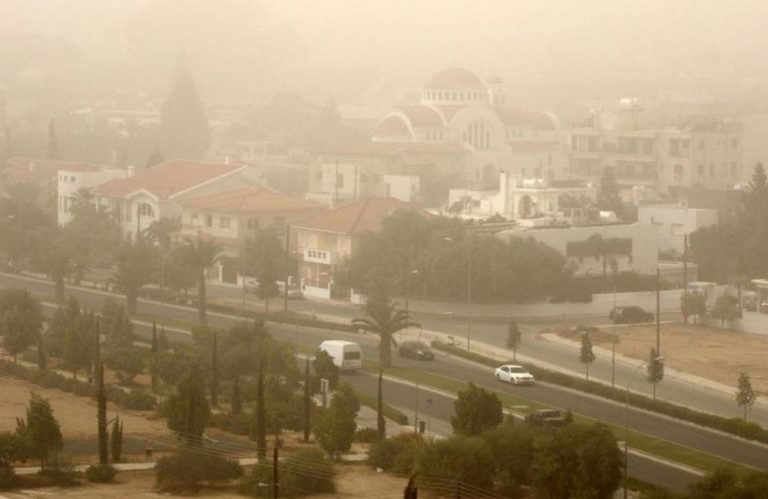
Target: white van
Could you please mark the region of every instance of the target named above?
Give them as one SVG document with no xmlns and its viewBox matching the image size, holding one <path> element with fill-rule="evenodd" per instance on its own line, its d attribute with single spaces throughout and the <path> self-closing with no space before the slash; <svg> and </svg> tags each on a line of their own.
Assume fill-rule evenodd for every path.
<svg viewBox="0 0 768 499">
<path fill-rule="evenodd" d="M 362 366 L 362 353 L 360 345 L 358 343 L 340 340 L 329 340 L 321 342 L 319 349 L 327 353 L 332 358 L 334 363 L 340 370 L 344 371 L 359 370 Z"/>
</svg>

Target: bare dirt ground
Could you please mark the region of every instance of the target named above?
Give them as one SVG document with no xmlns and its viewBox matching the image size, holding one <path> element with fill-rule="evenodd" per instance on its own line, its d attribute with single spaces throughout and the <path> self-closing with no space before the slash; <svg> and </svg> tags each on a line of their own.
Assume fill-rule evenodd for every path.
<svg viewBox="0 0 768 499">
<path fill-rule="evenodd" d="M 2 376 L 0 380 L 0 391 L 2 402 L 0 406 L 0 431 L 7 430 L 13 431 L 16 427 L 16 418 L 25 416 L 31 393 L 34 392 L 49 400 L 56 418 L 59 422 L 65 440 L 96 438 L 96 401 L 87 397 L 78 396 L 55 389 L 47 389 L 13 378 Z M 164 420 L 153 420 L 154 411 L 141 412 L 119 409 L 119 415 L 125 426 L 126 436 L 130 433 L 168 433 Z M 110 418 L 118 413 L 118 408 L 110 404 L 107 409 Z"/>
<path fill-rule="evenodd" d="M 150 471 L 118 473 L 115 484 L 95 484 L 84 482 L 78 486 L 67 488 L 51 487 L 0 493 L 0 498 L 19 499 L 58 497 L 74 497 L 90 499 L 125 498 L 143 499 L 169 497 L 154 490 L 154 473 Z M 331 498 L 349 498 L 372 497 L 384 499 L 392 499 L 401 498 L 406 483 L 405 479 L 382 473 L 378 473 L 367 465 L 357 464 L 337 465 L 337 493 L 311 496 L 318 499 Z M 240 498 L 244 497 L 231 490 L 204 489 L 195 497 Z"/>
<path fill-rule="evenodd" d="M 768 394 L 768 337 L 738 332 L 726 329 L 698 325 L 674 324 L 661 324 L 661 349 L 667 366 L 730 386 L 735 387 L 740 373 L 747 372 L 750 376 L 753 388 L 763 394 Z M 618 340 L 617 352 L 636 359 L 648 359 L 650 348 L 656 346 L 656 330 L 655 325 L 624 326 L 615 327 Z M 607 349 L 611 349 L 611 328 L 607 327 L 592 336 L 594 345 Z M 579 342 L 579 334 L 574 331 L 558 330 L 558 335 Z"/>
</svg>

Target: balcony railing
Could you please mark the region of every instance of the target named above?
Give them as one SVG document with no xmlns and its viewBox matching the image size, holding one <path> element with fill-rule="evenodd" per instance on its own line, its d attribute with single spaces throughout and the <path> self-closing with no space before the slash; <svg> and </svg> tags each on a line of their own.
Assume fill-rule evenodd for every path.
<svg viewBox="0 0 768 499">
<path fill-rule="evenodd" d="M 303 260 L 306 262 L 317 263 L 331 265 L 335 264 L 336 260 L 336 252 L 334 251 L 315 249 L 317 248 L 304 248 L 302 254 L 303 252 Z"/>
</svg>

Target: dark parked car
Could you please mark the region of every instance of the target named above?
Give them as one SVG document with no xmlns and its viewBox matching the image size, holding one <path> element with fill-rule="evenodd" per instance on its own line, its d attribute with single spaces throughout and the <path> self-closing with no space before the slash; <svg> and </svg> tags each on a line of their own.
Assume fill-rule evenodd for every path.
<svg viewBox="0 0 768 499">
<path fill-rule="evenodd" d="M 557 427 L 565 425 L 567 421 L 563 415 L 559 410 L 549 409 L 541 409 L 533 412 L 525 417 L 525 421 L 530 424 L 537 426 L 550 427 Z"/>
<path fill-rule="evenodd" d="M 654 314 L 646 311 L 638 306 L 626 306 L 624 307 L 614 307 L 609 314 L 609 320 L 618 324 L 641 323 L 654 321 Z"/>
<path fill-rule="evenodd" d="M 410 358 L 418 360 L 434 360 L 434 355 L 430 347 L 421 342 L 415 341 L 406 341 L 401 343 L 398 351 L 400 356 L 406 358 Z"/>
</svg>

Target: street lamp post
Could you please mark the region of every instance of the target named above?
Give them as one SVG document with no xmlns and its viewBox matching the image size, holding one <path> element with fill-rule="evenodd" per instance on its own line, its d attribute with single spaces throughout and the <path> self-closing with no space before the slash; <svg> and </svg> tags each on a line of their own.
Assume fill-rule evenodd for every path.
<svg viewBox="0 0 768 499">
<path fill-rule="evenodd" d="M 624 415 L 624 467 L 623 471 L 624 479 L 623 498 L 627 499 L 628 493 L 627 481 L 628 477 L 628 422 L 629 400 L 630 388 L 636 374 L 641 368 L 648 365 L 648 362 L 641 362 L 634 370 L 626 386 L 625 396 Z M 653 362 L 659 362 L 664 360 L 662 356 L 658 356 L 653 359 Z"/>
<path fill-rule="evenodd" d="M 467 351 L 471 351 L 471 315 L 472 293 L 472 269 L 473 265 L 472 257 L 472 253 L 474 246 L 474 236 L 470 236 L 470 246 L 467 255 L 467 333 Z M 453 242 L 454 240 L 450 237 L 446 237 L 443 239 L 447 242 Z"/>
<path fill-rule="evenodd" d="M 405 310 L 407 315 L 409 312 L 409 296 L 410 290 L 411 276 L 419 274 L 419 269 L 413 269 L 408 272 L 406 276 L 405 297 Z"/>
<path fill-rule="evenodd" d="M 432 398 L 428 398 L 426 399 L 427 407 L 427 412 L 426 419 L 427 417 L 426 426 L 426 431 L 429 436 L 430 432 L 430 429 L 431 411 Z"/>
</svg>

